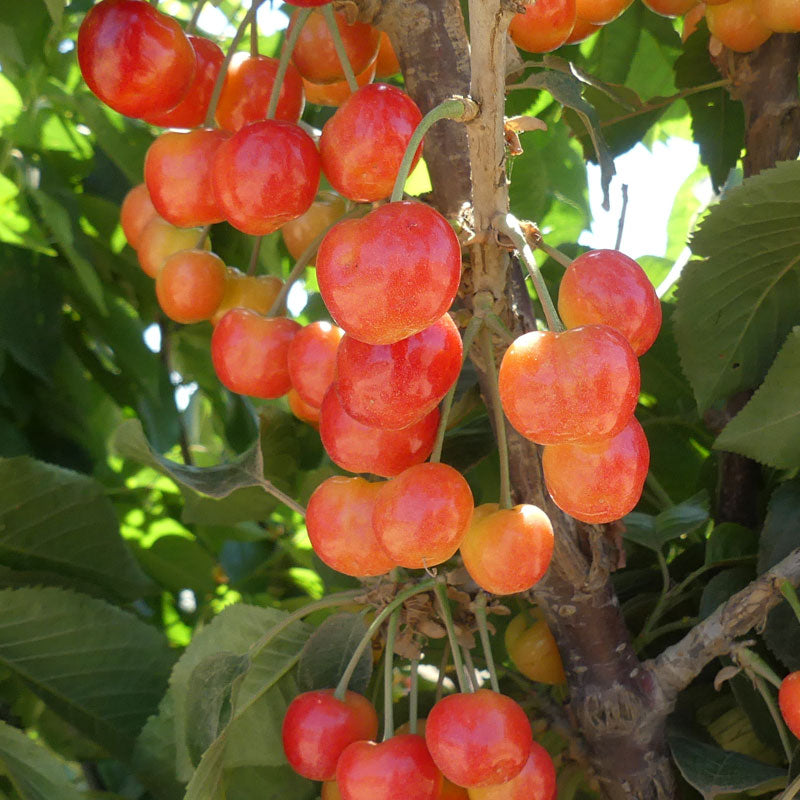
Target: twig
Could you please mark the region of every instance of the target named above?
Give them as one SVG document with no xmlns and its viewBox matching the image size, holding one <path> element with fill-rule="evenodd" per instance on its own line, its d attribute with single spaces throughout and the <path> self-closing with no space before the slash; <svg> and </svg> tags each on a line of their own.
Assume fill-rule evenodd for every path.
<svg viewBox="0 0 800 800">
<path fill-rule="evenodd" d="M 265 491 L 296 512 L 305 517 L 306 513 L 306 509 L 289 496 L 280 490 L 270 481 L 263 478 L 260 484 Z"/>
<path fill-rule="evenodd" d="M 627 209 L 628 203 L 628 184 L 623 183 L 621 188 L 622 198 L 622 206 L 619 219 L 616 239 L 614 249 L 619 250 L 621 245 Z"/>
<path fill-rule="evenodd" d="M 313 9 L 309 8 L 301 8 L 298 13 L 291 30 L 285 40 L 279 61 L 267 108 L 266 119 L 273 119 L 277 109 L 281 89 L 288 67 L 291 55 L 304 25 Z"/>
<path fill-rule="evenodd" d="M 185 31 L 188 35 L 194 32 L 197 26 L 200 15 L 207 0 L 196 0 L 196 3 L 192 15 L 187 24 Z"/>
</svg>

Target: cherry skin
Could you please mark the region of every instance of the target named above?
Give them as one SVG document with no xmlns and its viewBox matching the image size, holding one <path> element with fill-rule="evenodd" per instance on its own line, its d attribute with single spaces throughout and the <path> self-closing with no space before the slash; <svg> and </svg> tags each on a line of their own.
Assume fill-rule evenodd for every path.
<svg viewBox="0 0 800 800">
<path fill-rule="evenodd" d="M 536 4 L 528 6 L 524 12 L 515 15 L 510 24 L 509 33 L 515 45 L 528 52 L 543 53 L 552 51 L 564 44 L 572 32 L 576 18 L 576 7 L 575 0 L 537 0 Z"/>
<path fill-rule="evenodd" d="M 336 780 L 343 800 L 397 800 L 398 788 L 402 787 L 403 800 L 438 800 L 442 783 L 442 776 L 430 756 L 423 737 L 415 734 L 405 734 L 393 737 L 379 744 L 367 741 L 360 741 L 349 745 L 341 755 L 336 771 Z"/>
<path fill-rule="evenodd" d="M 779 692 L 779 705 L 782 717 L 792 733 L 798 738 L 800 738 L 800 671 L 796 671 L 789 674 L 782 680 Z"/>
<path fill-rule="evenodd" d="M 461 253 L 457 237 L 443 216 L 430 207 L 420 203 L 404 201 L 383 205 L 359 220 L 343 220 L 331 229 L 322 242 L 317 257 L 317 276 L 323 300 L 337 323 L 356 339 L 369 344 L 390 344 L 410 336 L 433 324 L 449 309 L 458 288 L 461 272 Z"/>
<path fill-rule="evenodd" d="M 528 590 L 544 576 L 552 557 L 554 542 L 552 525 L 546 514 L 536 506 L 525 504 L 508 509 L 498 509 L 479 517 L 470 527 L 460 546 L 460 551 L 466 568 L 470 575 L 481 588 L 493 594 L 504 595 Z"/>
<path fill-rule="evenodd" d="M 574 44 L 582 42 L 598 32 L 602 26 L 576 17 L 575 25 L 573 27 L 572 31 L 566 40 L 564 44 Z"/>
<path fill-rule="evenodd" d="M 649 464 L 649 449 L 646 437 L 638 421 L 632 417 L 626 427 L 618 434 L 607 440 L 586 445 L 574 444 L 551 445 L 544 448 L 542 459 L 545 484 L 554 502 L 566 513 L 584 522 L 599 524 L 613 521 L 621 518 L 635 507 L 641 495 Z"/>
<path fill-rule="evenodd" d="M 640 377 L 637 359 L 626 339 L 614 329 L 601 325 L 588 325 L 561 332 L 530 332 L 516 339 L 505 353 L 499 371 L 499 392 L 504 411 L 510 422 L 523 436 L 541 444 L 555 444 L 563 442 L 589 442 L 607 439 L 623 429 L 633 413 L 638 400 Z"/>
<path fill-rule="evenodd" d="M 706 3 L 698 3 L 683 17 L 683 26 L 681 34 L 682 42 L 685 42 L 697 29 L 700 20 L 705 16 Z"/>
<path fill-rule="evenodd" d="M 252 56 L 245 52 L 238 52 L 232 58 L 225 80 L 216 111 L 216 120 L 220 127 L 231 132 L 239 131 L 244 125 L 266 119 L 268 105 L 279 63 L 278 59 L 262 56 Z M 295 123 L 299 121 L 304 105 L 302 80 L 295 67 L 289 63 L 280 91 L 274 119 Z"/>
<path fill-rule="evenodd" d="M 756 0 L 755 5 L 759 18 L 767 27 L 776 32 L 792 33 L 800 31 L 800 8 L 794 0 Z"/>
<path fill-rule="evenodd" d="M 346 201 L 334 192 L 326 191 L 320 192 L 308 210 L 302 215 L 296 219 L 288 222 L 281 227 L 281 234 L 288 250 L 293 259 L 297 260 L 318 236 L 331 225 L 346 213 Z M 314 265 L 312 260 L 309 265 Z"/>
<path fill-rule="evenodd" d="M 318 430 L 319 428 L 320 409 L 312 406 L 304 401 L 300 396 L 296 390 L 292 387 L 287 394 L 287 401 L 290 409 L 296 418 L 311 425 L 313 427 Z"/>
<path fill-rule="evenodd" d="M 381 83 L 364 86 L 352 95 L 325 124 L 320 139 L 320 152 L 323 171 L 333 187 L 342 195 L 357 202 L 373 202 L 390 196 L 407 146 L 422 116 L 414 101 L 398 88 Z M 421 153 L 421 144 L 415 156 L 414 164 Z"/>
<path fill-rule="evenodd" d="M 323 445 L 331 460 L 343 469 L 356 473 L 370 473 L 384 477 L 393 477 L 413 465 L 425 461 L 432 451 L 439 422 L 439 412 L 437 408 L 427 416 L 408 428 L 399 431 L 381 430 L 363 425 L 347 415 L 342 407 L 334 383 L 325 395 L 320 411 L 320 434 Z"/>
<path fill-rule="evenodd" d="M 376 70 L 376 75 L 379 79 L 383 79 L 391 77 L 401 72 L 400 65 L 390 39 L 387 33 L 381 31 Z"/>
<path fill-rule="evenodd" d="M 341 573 L 359 578 L 384 574 L 396 566 L 379 544 L 372 525 L 372 516 L 378 494 L 384 483 L 370 483 L 359 477 L 333 476 L 316 488 L 309 501 L 306 516 L 308 535 L 315 552 L 324 563 Z"/>
<path fill-rule="evenodd" d="M 219 306 L 225 291 L 226 268 L 224 262 L 215 254 L 201 250 L 185 250 L 174 254 L 165 260 L 156 277 L 156 293 L 161 308 L 168 317 L 179 323 L 188 324 L 209 319 Z"/>
<path fill-rule="evenodd" d="M 156 278 L 159 270 L 168 257 L 179 251 L 198 248 L 198 241 L 202 232 L 200 228 L 179 228 L 166 221 L 156 214 L 149 220 L 141 231 L 137 253 L 140 265 L 145 273 L 151 277 Z M 211 246 L 207 236 L 201 249 L 209 250 Z"/>
<path fill-rule="evenodd" d="M 291 767 L 301 776 L 318 781 L 331 781 L 335 778 L 337 761 L 344 750 L 353 742 L 375 738 L 378 728 L 378 718 L 373 705 L 364 696 L 347 690 L 344 701 L 335 698 L 333 690 L 325 689 L 300 694 L 290 703 L 283 721 L 282 732 L 284 752 Z"/>
<path fill-rule="evenodd" d="M 185 96 L 175 107 L 165 112 L 149 115 L 144 119 L 151 124 L 163 127 L 188 129 L 201 126 L 205 118 L 218 74 L 224 59 L 224 53 L 217 44 L 204 37 L 189 35 L 188 39 L 195 53 L 197 64 L 193 79 Z"/>
<path fill-rule="evenodd" d="M 592 250 L 581 255 L 569 265 L 559 287 L 558 311 L 567 328 L 573 328 L 583 325 L 604 324 L 617 330 L 627 339 L 636 355 L 641 356 L 654 342 L 660 329 L 662 314 L 660 302 L 652 285 L 646 274 L 636 261 L 615 250 Z"/>
<path fill-rule="evenodd" d="M 307 102 L 318 105 L 334 107 L 339 107 L 347 101 L 353 94 L 347 81 L 343 80 L 327 84 L 317 84 L 303 79 L 303 86 Z M 359 87 L 372 83 L 376 75 L 377 59 L 371 62 L 362 72 L 356 75 L 356 82 Z"/>
<path fill-rule="evenodd" d="M 240 307 L 265 315 L 270 311 L 283 285 L 283 281 L 275 275 L 246 275 L 234 267 L 227 267 L 225 293 L 219 306 L 211 318 L 212 324 L 216 325 L 228 310 L 233 308 Z"/>
<path fill-rule="evenodd" d="M 444 562 L 454 554 L 463 540 L 471 521 L 474 503 L 469 485 L 459 472 L 446 464 L 436 463 L 425 463 L 410 467 L 383 486 L 378 494 L 372 520 L 378 541 L 395 563 L 406 568 L 428 568 Z"/>
<path fill-rule="evenodd" d="M 458 785 L 466 787 L 487 786 L 511 780 L 522 771 L 530 754 L 533 740 L 529 721 L 524 711 L 513 699 L 486 689 L 481 689 L 471 694 L 454 694 L 446 696 L 435 705 L 428 716 L 425 735 L 429 750 L 434 761 L 445 776 Z"/>
<path fill-rule="evenodd" d="M 132 188 L 127 194 L 122 203 L 120 214 L 120 222 L 127 241 L 133 249 L 138 249 L 142 231 L 147 223 L 157 214 L 156 210 L 151 201 L 146 185 L 142 183 Z"/>
<path fill-rule="evenodd" d="M 252 235 L 264 235 L 274 231 L 307 211 L 315 197 L 320 177 L 320 160 L 314 141 L 299 126 L 282 121 L 266 120 L 245 126 L 219 147 L 212 164 L 212 179 L 215 196 L 227 219 L 237 229 Z"/>
<path fill-rule="evenodd" d="M 490 786 L 470 788 L 469 793 L 470 800 L 552 800 L 556 795 L 556 773 L 554 764 L 547 750 L 534 741 L 527 761 L 519 775 L 507 782 Z"/>
<path fill-rule="evenodd" d="M 733 51 L 745 53 L 753 51 L 767 40 L 773 33 L 758 15 L 758 8 L 753 0 L 730 0 L 722 5 L 714 5 L 707 0 L 706 18 L 710 32 L 726 46 Z"/>
<path fill-rule="evenodd" d="M 178 23 L 158 11 L 145 0 L 103 0 L 91 8 L 82 22 L 78 35 L 77 54 L 82 75 L 92 92 L 108 106 L 124 115 L 136 117 L 167 111 L 177 105 L 189 90 L 196 66 L 195 52 Z"/>
<path fill-rule="evenodd" d="M 690 11 L 696 4 L 696 0 L 643 0 L 644 5 L 654 12 L 662 16 L 674 18 L 675 17 L 682 16 Z"/>
<path fill-rule="evenodd" d="M 146 155 L 144 169 L 145 181 L 154 206 L 162 218 L 179 227 L 203 226 L 223 221 L 224 215 L 214 195 L 211 179 L 211 164 L 218 149 L 230 137 L 227 133 L 214 129 L 200 129 L 186 132 L 165 132 L 153 142 Z"/>
<path fill-rule="evenodd" d="M 539 607 L 532 607 L 526 612 L 520 613 L 509 623 L 504 636 L 505 647 L 514 665 L 523 675 L 537 682 L 558 685 L 564 684 L 566 680 L 560 653 L 552 633 Z"/>
<path fill-rule="evenodd" d="M 618 18 L 631 4 L 633 0 L 576 0 L 576 11 L 577 17 L 587 22 L 598 24 L 606 24 Z"/>
<path fill-rule="evenodd" d="M 250 396 L 264 398 L 277 398 L 287 393 L 291 387 L 287 364 L 287 356 L 289 345 L 301 326 L 297 322 L 284 318 L 266 318 L 245 308 L 234 308 L 225 314 L 215 328 L 211 340 L 211 352 L 213 365 L 221 382 L 231 391 Z"/>
<path fill-rule="evenodd" d="M 325 321 L 318 321 L 305 326 L 300 330 L 289 348 L 288 359 L 289 374 L 293 385 L 302 399 L 311 406 L 320 408 L 325 395 L 334 380 L 336 372 L 336 353 L 345 331 Z"/>
</svg>

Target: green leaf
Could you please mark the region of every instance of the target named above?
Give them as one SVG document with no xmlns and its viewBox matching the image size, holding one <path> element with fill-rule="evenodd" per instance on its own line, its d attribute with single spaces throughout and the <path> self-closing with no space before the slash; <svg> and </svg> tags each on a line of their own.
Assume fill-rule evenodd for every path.
<svg viewBox="0 0 800 800">
<path fill-rule="evenodd" d="M 97 599 L 54 588 L 25 588 L 0 591 L 0 663 L 19 677 L 51 707 L 86 735 L 123 760 L 131 754 L 136 737 L 164 693 L 170 668 L 174 659 L 162 634 L 136 617 Z M 98 675 L 103 677 L 103 691 L 98 691 Z"/>
<path fill-rule="evenodd" d="M 703 589 L 699 605 L 699 618 L 704 619 L 711 615 L 719 606 L 750 583 L 754 576 L 752 569 L 745 567 L 738 567 L 720 572 L 709 579 Z"/>
<path fill-rule="evenodd" d="M 164 696 L 159 706 L 158 713 L 150 717 L 139 735 L 130 761 L 131 765 L 142 781 L 154 794 L 158 800 L 182 800 L 184 792 L 184 785 L 178 782 L 175 773 L 176 767 L 175 725 L 172 693 L 168 691 Z"/>
<path fill-rule="evenodd" d="M 758 547 L 758 539 L 754 532 L 748 528 L 734 523 L 722 523 L 714 528 L 707 540 L 705 558 L 705 564 L 710 565 L 724 561 L 754 554 Z"/>
<path fill-rule="evenodd" d="M 742 454 L 767 465 L 780 468 L 792 468 L 800 466 L 800 326 L 795 326 L 766 375 L 763 383 L 744 407 L 725 427 L 714 444 L 713 448 Z"/>
<path fill-rule="evenodd" d="M 675 328 L 683 369 L 692 385 L 698 406 L 701 411 L 739 391 L 758 385 L 793 326 L 800 321 L 800 310 L 796 301 L 800 292 L 800 162 L 786 162 L 745 180 L 742 185 L 731 190 L 704 220 L 692 241 L 693 252 L 705 260 L 689 261 L 679 281 Z"/>
<path fill-rule="evenodd" d="M 177 594 L 182 589 L 189 588 L 201 597 L 213 593 L 216 585 L 212 574 L 217 562 L 196 540 L 177 535 L 165 535 L 159 537 L 147 547 L 140 543 L 137 552 L 137 556 L 147 572 L 164 588 Z"/>
<path fill-rule="evenodd" d="M 709 501 L 707 493 L 702 491 L 689 499 L 666 510 L 655 516 L 637 512 L 630 513 L 623 520 L 625 526 L 624 537 L 652 550 L 660 551 L 667 542 L 691 532 L 707 522 L 709 517 L 708 507 Z"/>
<path fill-rule="evenodd" d="M 43 0 L 52 19 L 54 26 L 59 26 L 63 16 L 64 6 L 64 0 Z"/>
<path fill-rule="evenodd" d="M 225 794 L 226 800 L 251 800 L 256 797 L 260 800 L 284 800 L 289 797 L 293 800 L 311 800 L 319 795 L 318 785 L 299 776 L 288 765 L 279 767 L 243 767 L 226 772 L 224 778 Z"/>
</svg>

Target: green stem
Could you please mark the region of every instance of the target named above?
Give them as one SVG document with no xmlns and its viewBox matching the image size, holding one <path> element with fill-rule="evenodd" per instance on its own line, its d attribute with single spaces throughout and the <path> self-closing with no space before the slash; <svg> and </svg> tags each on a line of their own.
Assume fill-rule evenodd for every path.
<svg viewBox="0 0 800 800">
<path fill-rule="evenodd" d="M 516 338 L 500 317 L 493 312 L 486 312 L 483 317 L 486 324 L 494 333 L 508 345 L 512 344 Z"/>
<path fill-rule="evenodd" d="M 769 665 L 754 652 L 745 647 L 741 647 L 736 650 L 734 654 L 737 663 L 745 669 L 750 671 L 764 678 L 779 690 L 782 682 Z"/>
<path fill-rule="evenodd" d="M 207 225 L 202 228 L 197 241 L 194 249 L 202 249 L 208 236 L 210 231 L 211 225 Z"/>
<path fill-rule="evenodd" d="M 443 685 L 446 675 L 446 671 L 450 653 L 450 645 L 449 640 L 444 643 L 443 651 L 438 670 L 438 676 L 435 691 L 435 703 L 437 703 L 441 700 L 443 693 Z"/>
<path fill-rule="evenodd" d="M 647 641 L 649 636 L 655 625 L 660 618 L 666 606 L 669 592 L 671 579 L 669 574 L 667 562 L 660 549 L 657 553 L 658 562 L 662 576 L 662 589 L 656 604 L 648 616 L 641 630 L 634 643 L 635 648 L 641 647 L 643 642 Z"/>
<path fill-rule="evenodd" d="M 486 364 L 487 378 L 491 410 L 494 420 L 495 432 L 498 444 L 500 467 L 500 506 L 504 509 L 511 508 L 513 504 L 511 496 L 509 466 L 509 459 L 505 419 L 500 400 L 494 349 L 489 328 L 484 326 L 481 332 L 481 346 Z"/>
<path fill-rule="evenodd" d="M 410 663 L 410 683 L 409 706 L 409 730 L 411 734 L 416 734 L 418 729 L 418 710 L 419 682 L 418 669 L 419 663 L 418 659 L 412 659 Z"/>
<path fill-rule="evenodd" d="M 395 642 L 399 619 L 399 606 L 390 616 L 387 631 L 384 665 L 384 720 L 383 741 L 390 739 L 394 734 L 393 701 L 393 659 Z"/>
<path fill-rule="evenodd" d="M 250 34 L 250 54 L 251 58 L 255 58 L 259 56 L 258 28 L 257 17 L 254 16 L 251 21 Z"/>
<path fill-rule="evenodd" d="M 255 237 L 247 272 L 248 277 L 254 275 L 256 271 L 259 259 L 261 247 L 263 240 L 263 236 Z"/>
<path fill-rule="evenodd" d="M 761 695 L 767 707 L 775 725 L 788 762 L 792 761 L 793 755 L 791 743 L 789 737 L 788 731 L 778 708 L 772 695 L 763 678 L 756 676 L 754 680 L 757 689 Z"/>
<path fill-rule="evenodd" d="M 775 800 L 794 800 L 794 799 L 800 791 L 800 775 L 798 775 L 786 788 L 782 793 L 775 798 Z"/>
<path fill-rule="evenodd" d="M 321 10 L 327 22 L 336 52 L 342 67 L 343 72 L 351 93 L 355 93 L 359 87 L 352 67 L 339 31 L 331 2 L 321 6 Z"/>
<path fill-rule="evenodd" d="M 185 31 L 186 34 L 190 34 L 194 32 L 197 26 L 198 21 L 203 8 L 207 0 L 197 0 L 191 17 L 188 22 Z"/>
<path fill-rule="evenodd" d="M 475 607 L 475 612 L 478 625 L 479 634 L 485 658 L 486 664 L 490 674 L 490 680 L 493 691 L 499 693 L 499 684 L 492 652 L 488 630 L 487 613 L 486 609 L 487 605 L 487 598 L 485 592 L 480 592 L 476 598 Z"/>
<path fill-rule="evenodd" d="M 537 244 L 537 248 L 554 260 L 566 268 L 568 268 L 572 262 L 572 259 L 564 253 L 556 248 L 552 247 L 542 240 Z"/>
<path fill-rule="evenodd" d="M 406 600 L 411 597 L 434 588 L 437 583 L 436 579 L 428 579 L 401 592 L 377 615 L 360 641 L 345 669 L 335 691 L 335 695 L 339 700 L 343 699 L 351 678 L 364 651 L 387 617 Z"/>
<path fill-rule="evenodd" d="M 298 13 L 293 25 L 284 43 L 271 92 L 267 110 L 267 119 L 273 119 L 276 112 L 282 86 L 292 53 L 304 24 L 313 10 L 312 8 L 301 8 Z"/>
<path fill-rule="evenodd" d="M 306 516 L 306 509 L 289 496 L 276 487 L 272 482 L 266 479 L 262 479 L 259 485 L 268 493 L 277 499 L 285 505 L 304 517 Z"/>
<path fill-rule="evenodd" d="M 651 490 L 661 504 L 663 509 L 665 510 L 674 506 L 674 502 L 658 479 L 656 477 L 652 471 L 649 471 L 645 479 L 646 484 Z"/>
<path fill-rule="evenodd" d="M 459 687 L 462 693 L 469 692 L 469 687 L 465 684 L 464 669 L 459 646 L 456 636 L 452 614 L 448 599 L 446 586 L 442 581 L 437 579 L 435 582 L 435 593 L 440 606 L 440 612 L 446 628 L 454 666 L 456 671 Z"/>
<path fill-rule="evenodd" d="M 647 635 L 641 634 L 636 638 L 634 645 L 637 652 L 646 645 L 655 640 L 668 633 L 693 627 L 700 621 L 697 617 L 689 617 L 678 620 L 675 620 L 653 629 Z"/>
<path fill-rule="evenodd" d="M 479 687 L 476 671 L 469 649 L 465 647 L 462 650 L 465 667 L 465 671 L 466 679 L 470 686 L 473 692 L 477 691 Z"/>
<path fill-rule="evenodd" d="M 798 598 L 795 588 L 788 580 L 784 580 L 780 586 L 780 590 L 794 612 L 799 623 L 800 621 L 800 601 Z"/>
</svg>

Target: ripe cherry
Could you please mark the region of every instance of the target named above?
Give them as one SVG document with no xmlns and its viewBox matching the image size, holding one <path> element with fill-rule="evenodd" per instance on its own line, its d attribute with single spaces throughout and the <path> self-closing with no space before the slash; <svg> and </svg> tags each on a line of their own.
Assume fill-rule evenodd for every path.
<svg viewBox="0 0 800 800">
<path fill-rule="evenodd" d="M 303 86 L 306 98 L 309 103 L 326 106 L 339 107 L 353 94 L 347 81 L 343 80 L 327 84 L 317 84 L 303 79 Z M 377 59 L 369 64 L 363 71 L 356 76 L 356 82 L 359 87 L 365 86 L 373 81 L 376 75 Z"/>
<path fill-rule="evenodd" d="M 144 0 L 103 0 L 91 8 L 82 22 L 78 35 L 77 54 L 82 75 L 92 92 L 109 107 L 128 116 L 137 117 L 166 111 L 176 106 L 187 93 L 196 67 L 195 52 L 178 23 L 160 12 Z"/>
<path fill-rule="evenodd" d="M 146 223 L 139 236 L 137 253 L 140 265 L 145 273 L 151 277 L 155 278 L 159 270 L 168 257 L 182 250 L 197 249 L 201 232 L 201 228 L 178 228 L 156 215 Z M 207 236 L 201 249 L 210 249 L 210 243 Z"/>
<path fill-rule="evenodd" d="M 505 647 L 515 667 L 524 675 L 532 680 L 543 683 L 558 685 L 565 683 L 565 677 L 562 660 L 553 635 L 539 607 L 532 607 L 526 612 L 520 613 L 509 623 L 504 636 Z"/>
<path fill-rule="evenodd" d="M 287 364 L 287 356 L 289 345 L 301 326 L 297 322 L 284 318 L 267 318 L 243 308 L 234 308 L 225 314 L 214 329 L 211 341 L 212 361 L 219 380 L 231 391 L 250 396 L 264 398 L 277 398 L 287 393 L 291 387 Z"/>
<path fill-rule="evenodd" d="M 633 0 L 576 0 L 576 9 L 577 17 L 584 21 L 602 25 L 617 19 L 631 4 Z"/>
<path fill-rule="evenodd" d="M 782 681 L 779 691 L 779 704 L 781 713 L 784 720 L 792 733 L 798 738 L 800 738 L 800 671 L 796 671 L 787 675 Z"/>
<path fill-rule="evenodd" d="M 309 209 L 301 216 L 284 224 L 281 228 L 281 234 L 288 250 L 293 259 L 297 260 L 313 241 L 326 229 L 346 213 L 346 201 L 336 193 L 328 191 L 324 191 L 319 193 Z"/>
<path fill-rule="evenodd" d="M 286 222 L 299 216 L 308 210 L 316 195 L 320 174 L 319 154 L 313 141 L 299 126 L 282 121 L 266 120 L 245 126 L 219 147 L 212 165 L 212 178 L 215 196 L 227 219 L 237 229 L 252 235 L 262 235 L 275 231 Z"/>
<path fill-rule="evenodd" d="M 364 696 L 347 690 L 344 701 L 335 698 L 333 690 L 325 689 L 300 694 L 290 703 L 283 721 L 282 732 L 284 752 L 291 767 L 302 776 L 316 781 L 331 781 L 335 779 L 337 761 L 344 750 L 353 742 L 375 738 L 378 728 L 378 718 L 373 706 Z"/>
<path fill-rule="evenodd" d="M 701 2 L 693 6 L 691 10 L 687 12 L 683 19 L 683 26 L 681 36 L 683 43 L 697 30 L 699 22 L 705 17 L 706 3 Z"/>
<path fill-rule="evenodd" d="M 283 285 L 283 281 L 275 275 L 246 275 L 234 267 L 228 267 L 226 275 L 226 283 L 224 296 L 217 310 L 211 318 L 212 324 L 216 325 L 223 316 L 232 308 L 240 307 L 265 315 L 270 311 Z"/>
<path fill-rule="evenodd" d="M 800 7 L 795 0 L 755 0 L 756 11 L 762 23 L 775 32 L 782 32 L 787 33 L 800 32 Z"/>
<path fill-rule="evenodd" d="M 428 716 L 425 734 L 426 741 L 433 760 L 446 777 L 458 785 L 469 788 L 496 784 L 511 780 L 523 771 L 532 747 L 532 736 L 530 724 L 524 711 L 513 699 L 486 689 L 481 689 L 471 694 L 454 694 L 445 697 L 435 705 Z"/>
<path fill-rule="evenodd" d="M 697 0 L 643 0 L 644 5 L 654 12 L 663 16 L 672 18 L 682 16 L 691 10 L 696 4 Z"/>
<path fill-rule="evenodd" d="M 567 327 L 572 328 L 584 325 L 603 324 L 616 329 L 627 339 L 636 355 L 641 356 L 654 342 L 660 329 L 662 314 L 660 302 L 653 286 L 644 271 L 637 262 L 617 250 L 591 250 L 572 261 L 564 274 L 559 290 L 558 311 Z"/>
<path fill-rule="evenodd" d="M 194 323 L 209 319 L 218 307 L 224 294 L 226 270 L 224 262 L 215 254 L 201 250 L 185 250 L 174 254 L 167 258 L 156 276 L 156 292 L 159 303 L 165 314 L 175 321 L 185 324 Z"/>
<path fill-rule="evenodd" d="M 262 56 L 252 56 L 245 52 L 238 52 L 232 58 L 225 80 L 216 111 L 216 121 L 223 129 L 233 132 L 240 130 L 244 125 L 266 119 L 268 105 L 279 63 L 278 59 Z M 296 123 L 300 118 L 304 105 L 302 79 L 294 66 L 289 64 L 280 90 L 275 119 Z"/>
<path fill-rule="evenodd" d="M 227 133 L 214 129 L 199 129 L 186 132 L 167 132 L 158 137 L 149 148 L 145 159 L 144 172 L 146 184 L 154 206 L 163 219 L 179 227 L 202 226 L 223 221 L 224 215 L 214 195 L 211 179 L 211 164 L 218 149 L 230 137 Z"/>
<path fill-rule="evenodd" d="M 772 35 L 772 30 L 768 28 L 759 16 L 757 7 L 754 0 L 731 0 L 721 5 L 714 5 L 707 0 L 706 18 L 710 32 L 728 48 L 737 52 L 751 52 L 765 42 Z"/>
<path fill-rule="evenodd" d="M 425 463 L 410 467 L 382 487 L 378 495 L 373 515 L 373 524 L 378 541 L 395 563 L 406 568 L 428 568 L 446 561 L 456 552 L 464 537 L 471 521 L 474 503 L 469 485 L 459 472 L 446 464 L 436 463 Z"/>
<path fill-rule="evenodd" d="M 425 461 L 432 451 L 439 422 L 438 408 L 413 425 L 400 431 L 381 430 L 363 425 L 347 415 L 341 405 L 334 384 L 326 394 L 322 404 L 320 418 L 320 434 L 324 448 L 332 460 L 343 469 L 357 473 L 370 473 L 384 477 L 392 477 L 413 465 Z"/>
<path fill-rule="evenodd" d="M 515 45 L 528 52 L 537 53 L 549 52 L 563 45 L 572 32 L 576 18 L 576 7 L 575 0 L 537 0 L 535 4 L 527 6 L 525 11 L 514 16 L 509 27 L 509 33 Z"/>
<path fill-rule="evenodd" d="M 480 515 L 474 520 L 460 546 L 460 550 L 466 569 L 477 584 L 485 590 L 494 594 L 511 594 L 528 590 L 541 579 L 547 570 L 553 553 L 554 542 L 552 525 L 546 514 L 536 506 L 525 504 L 509 509 L 499 509 L 493 504 L 494 508 L 492 512 Z"/>
<path fill-rule="evenodd" d="M 407 146 L 422 116 L 414 101 L 398 88 L 381 83 L 364 86 L 352 95 L 325 124 L 320 139 L 320 152 L 323 170 L 333 187 L 342 195 L 357 202 L 374 202 L 390 195 Z M 415 156 L 415 163 L 421 153 L 421 144 Z"/>
<path fill-rule="evenodd" d="M 311 425 L 313 427 L 318 430 L 319 426 L 320 409 L 312 406 L 304 401 L 300 396 L 296 390 L 292 387 L 287 394 L 287 401 L 290 409 L 296 418 Z"/>
<path fill-rule="evenodd" d="M 138 249 L 142 231 L 147 223 L 157 214 L 156 210 L 151 201 L 146 185 L 142 183 L 132 188 L 127 194 L 122 203 L 120 214 L 120 222 L 127 241 L 133 249 Z"/>
<path fill-rule="evenodd" d="M 534 741 L 527 761 L 521 772 L 514 778 L 507 782 L 495 785 L 471 788 L 469 792 L 470 800 L 553 800 L 556 795 L 556 773 L 554 764 L 547 750 Z"/>
<path fill-rule="evenodd" d="M 304 401 L 314 407 L 320 408 L 325 395 L 334 380 L 336 372 L 336 356 L 344 331 L 336 326 L 324 321 L 316 321 L 302 328 L 294 339 L 289 349 L 288 358 L 289 373 L 293 386 Z"/>
<path fill-rule="evenodd" d="M 380 79 L 388 78 L 400 73 L 400 65 L 390 39 L 386 32 L 381 32 L 376 67 L 376 76 Z"/>
<path fill-rule="evenodd" d="M 634 508 L 640 497 L 649 466 L 649 449 L 646 437 L 638 421 L 632 417 L 625 428 L 610 439 L 590 444 L 558 444 L 545 447 L 542 459 L 545 483 L 554 502 L 566 513 L 584 522 L 600 524 L 620 519 Z"/>
<path fill-rule="evenodd" d="M 443 216 L 423 203 L 402 201 L 381 206 L 360 220 L 343 220 L 331 229 L 321 244 L 317 257 L 317 276 L 323 300 L 338 324 L 359 341 L 373 344 L 390 344 L 412 335 L 431 325 L 445 313 L 453 301 L 460 281 L 461 259 L 459 240 Z"/>
<path fill-rule="evenodd" d="M 588 325 L 561 332 L 531 332 L 519 337 L 506 351 L 499 370 L 499 391 L 503 408 L 511 424 L 524 436 L 540 444 L 554 444 L 562 442 L 588 442 L 607 439 L 623 429 L 632 415 L 638 400 L 640 379 L 637 359 L 626 339 L 616 331 L 604 325 Z"/>
<path fill-rule="evenodd" d="M 571 32 L 564 44 L 576 44 L 584 41 L 599 31 L 602 26 L 576 17 L 576 21 Z"/>
</svg>

